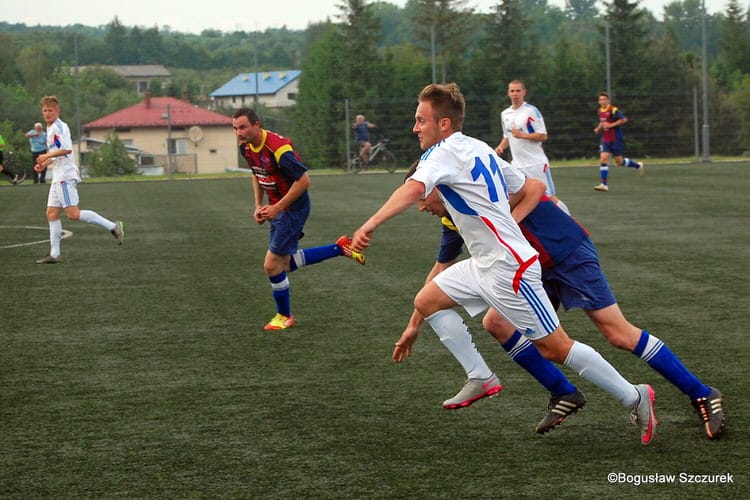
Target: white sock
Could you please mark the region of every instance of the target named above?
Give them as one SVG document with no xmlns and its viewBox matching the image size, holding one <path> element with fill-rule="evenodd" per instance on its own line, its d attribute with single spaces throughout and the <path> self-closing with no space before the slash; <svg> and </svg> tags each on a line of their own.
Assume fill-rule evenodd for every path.
<svg viewBox="0 0 750 500">
<path fill-rule="evenodd" d="M 470 379 L 486 379 L 492 376 L 492 372 L 476 348 L 469 330 L 461 317 L 455 310 L 447 309 L 435 313 L 425 318 L 438 336 L 443 344 L 460 363 Z"/>
<path fill-rule="evenodd" d="M 115 223 L 101 216 L 97 213 L 93 211 L 89 210 L 81 210 L 80 213 L 79 220 L 91 224 L 95 224 L 105 228 L 110 231 L 116 227 Z"/>
<path fill-rule="evenodd" d="M 599 387 L 620 401 L 628 410 L 639 401 L 639 395 L 635 386 L 622 377 L 619 372 L 600 355 L 596 350 L 585 344 L 575 341 L 564 363 L 567 366 L 578 372 L 580 376 Z"/>
<path fill-rule="evenodd" d="M 60 248 L 60 244 L 62 236 L 62 225 L 60 219 L 52 221 L 48 221 L 49 226 L 50 240 L 50 256 L 56 258 L 60 256 L 61 252 Z"/>
</svg>

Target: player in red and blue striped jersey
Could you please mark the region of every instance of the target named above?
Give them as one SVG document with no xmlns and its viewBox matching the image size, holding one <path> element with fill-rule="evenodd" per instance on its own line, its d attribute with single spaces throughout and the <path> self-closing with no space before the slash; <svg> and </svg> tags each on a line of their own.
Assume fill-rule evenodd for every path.
<svg viewBox="0 0 750 500">
<path fill-rule="evenodd" d="M 593 188 L 599 191 L 608 191 L 608 168 L 610 156 L 614 156 L 617 165 L 636 169 L 639 176 L 643 176 L 645 172 L 644 163 L 635 161 L 629 158 L 624 157 L 624 139 L 621 126 L 628 122 L 627 118 L 619 108 L 611 104 L 609 96 L 606 92 L 599 92 L 598 99 L 599 105 L 598 116 L 599 123 L 594 130 L 594 134 L 601 134 L 600 143 L 600 172 L 601 182 Z"/>
<path fill-rule="evenodd" d="M 270 220 L 270 245 L 265 257 L 264 268 L 270 280 L 277 313 L 265 326 L 265 330 L 282 330 L 294 326 L 295 320 L 291 312 L 289 284 L 287 274 L 301 267 L 342 255 L 351 258 L 364 266 L 366 259 L 364 254 L 351 250 L 349 236 L 343 235 L 333 244 L 305 249 L 298 249 L 299 240 L 304 236 L 303 228 L 311 209 L 310 198 L 307 190 L 311 183 L 305 167 L 290 140 L 274 132 L 264 129 L 255 111 L 248 108 L 242 108 L 233 114 L 233 127 L 240 143 L 239 148 L 253 173 L 253 189 L 255 204 L 253 215 L 255 222 L 261 225 Z M 263 204 L 266 197 L 269 203 Z"/>
</svg>

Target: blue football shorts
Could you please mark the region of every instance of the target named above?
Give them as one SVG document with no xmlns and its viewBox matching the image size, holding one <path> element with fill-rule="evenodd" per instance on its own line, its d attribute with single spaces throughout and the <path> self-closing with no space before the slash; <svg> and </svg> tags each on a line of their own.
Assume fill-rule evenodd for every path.
<svg viewBox="0 0 750 500">
<path fill-rule="evenodd" d="M 285 210 L 275 219 L 271 221 L 269 250 L 273 253 L 279 255 L 291 255 L 297 252 L 299 240 L 304 236 L 303 229 L 305 223 L 310 213 L 310 207 L 308 206 L 300 210 Z"/>
<path fill-rule="evenodd" d="M 590 238 L 586 238 L 576 250 L 562 262 L 557 264 L 552 269 L 544 269 L 542 275 L 545 290 L 556 309 L 561 303 L 566 311 L 573 308 L 578 308 L 586 310 L 596 310 L 604 308 L 616 303 L 616 300 L 610 288 L 607 280 L 600 266 L 598 254 L 593 243 Z"/>
<path fill-rule="evenodd" d="M 600 152 L 606 152 L 616 157 L 624 155 L 624 145 L 623 141 L 604 141 L 600 143 Z"/>
</svg>

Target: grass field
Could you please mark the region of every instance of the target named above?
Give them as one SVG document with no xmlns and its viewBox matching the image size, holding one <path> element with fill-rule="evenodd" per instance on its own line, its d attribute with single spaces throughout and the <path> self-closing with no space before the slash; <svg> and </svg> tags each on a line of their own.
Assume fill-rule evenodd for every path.
<svg viewBox="0 0 750 500">
<path fill-rule="evenodd" d="M 9 246 L 48 238 L 44 209 L 48 189 L 39 185 L 1 186 L 0 260 L 3 306 L 0 310 L 0 498 L 750 498 L 748 346 L 748 263 L 750 256 L 750 163 L 716 164 L 653 166 L 642 180 L 625 168 L 611 169 L 610 193 L 596 193 L 597 167 L 554 169 L 557 189 L 575 216 L 590 230 L 613 288 L 628 319 L 663 339 L 700 378 L 724 391 L 728 416 L 726 436 L 716 443 L 706 439 L 686 398 L 633 355 L 608 346 L 579 310 L 560 314 L 569 334 L 595 347 L 631 381 L 652 383 L 656 391 L 660 433 L 653 446 L 644 447 L 619 403 L 566 369 L 589 398 L 587 407 L 547 436 L 535 435 L 533 426 L 545 413 L 548 395 L 483 333 L 478 319 L 469 319 L 479 348 L 505 384 L 500 396 L 451 413 L 440 406 L 461 387 L 464 373 L 426 325 L 411 360 L 397 366 L 390 361 L 391 349 L 411 313 L 411 300 L 433 262 L 439 239 L 439 221 L 414 209 L 379 229 L 364 268 L 342 257 L 291 274 L 293 308 L 299 326 L 282 333 L 261 330 L 275 310 L 261 264 L 267 245 L 267 228 L 250 221 L 251 192 L 249 178 L 160 182 L 92 183 L 79 186 L 83 207 L 126 222 L 126 243 L 120 248 L 101 227 L 63 221 L 73 236 L 62 241 L 64 264 L 39 266 L 34 261 L 48 252 L 47 244 Z M 313 212 L 306 228 L 305 247 L 328 243 L 359 226 L 401 181 L 401 175 L 313 175 Z M 675 475 L 674 483 L 609 483 L 609 473 Z M 680 474 L 732 474 L 732 484 L 681 484 Z"/>
</svg>

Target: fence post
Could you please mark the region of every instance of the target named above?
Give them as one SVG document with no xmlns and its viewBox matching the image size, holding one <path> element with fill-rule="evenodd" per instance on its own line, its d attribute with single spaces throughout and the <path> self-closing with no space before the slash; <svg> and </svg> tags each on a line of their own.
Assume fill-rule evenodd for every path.
<svg viewBox="0 0 750 500">
<path fill-rule="evenodd" d="M 694 142 L 695 160 L 698 161 L 700 160 L 699 137 L 699 127 L 698 104 L 698 100 L 697 87 L 694 86 L 693 91 L 693 103 L 694 125 Z"/>
<path fill-rule="evenodd" d="M 349 100 L 347 97 L 345 100 L 345 126 L 346 148 L 346 169 L 348 173 L 351 168 L 351 152 L 350 129 L 351 129 L 350 122 L 350 105 Z"/>
</svg>

